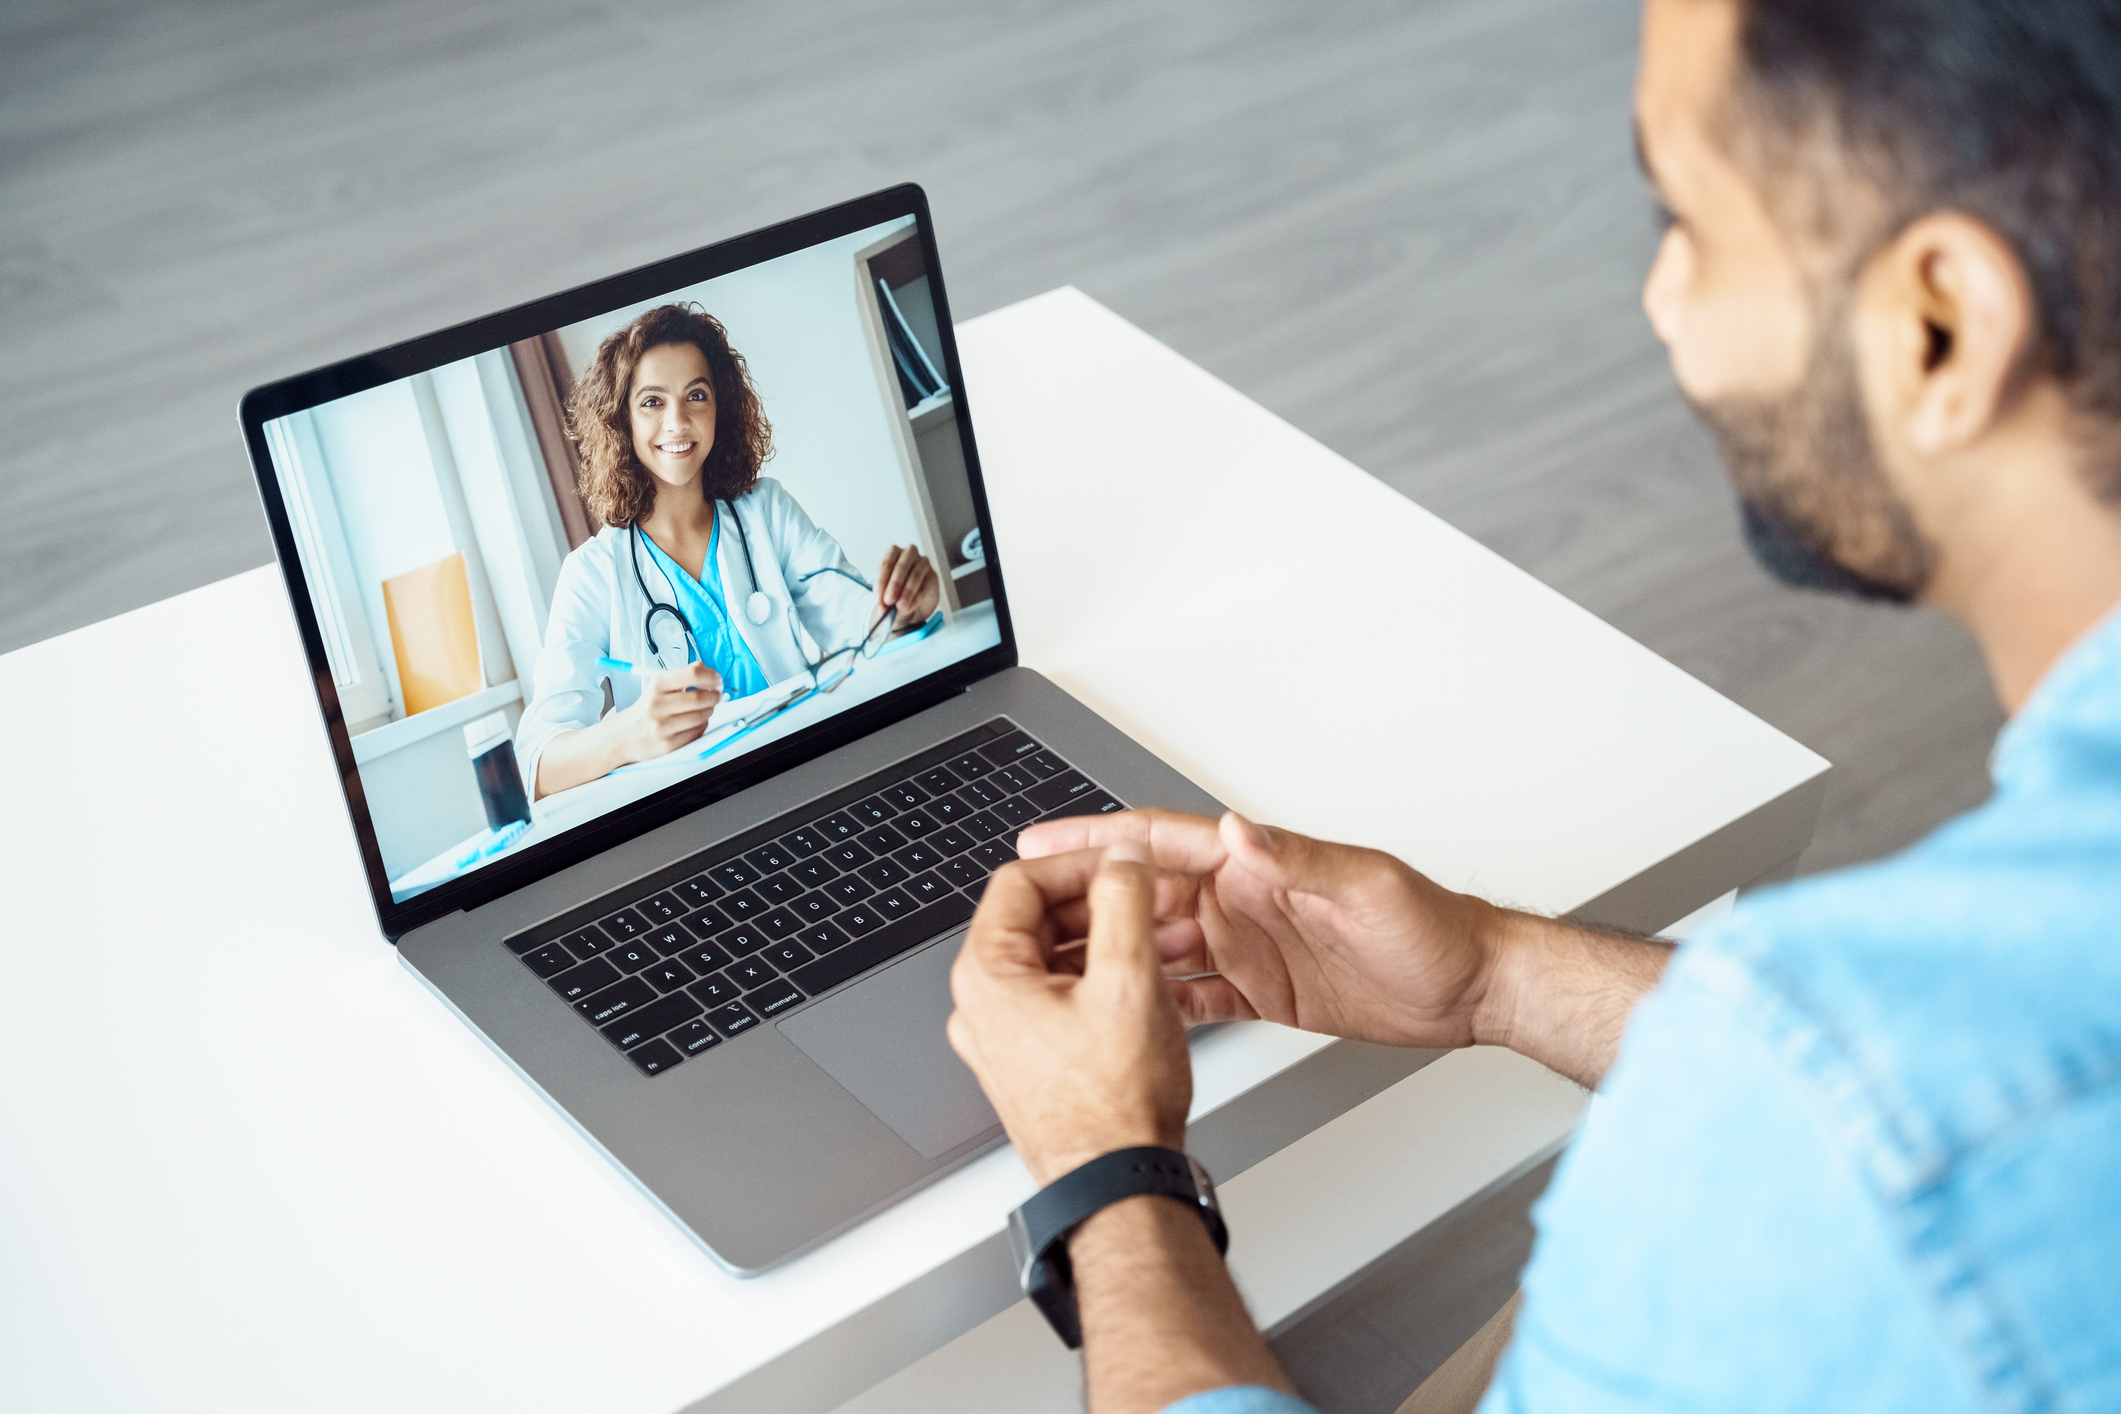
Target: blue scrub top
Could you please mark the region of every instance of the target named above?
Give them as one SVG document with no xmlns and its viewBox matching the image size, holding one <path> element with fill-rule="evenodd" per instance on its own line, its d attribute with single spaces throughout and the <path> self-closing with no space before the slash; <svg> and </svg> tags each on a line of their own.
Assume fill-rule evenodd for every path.
<svg viewBox="0 0 2121 1414">
<path fill-rule="evenodd" d="M 718 573 L 719 518 L 718 514 L 703 566 L 707 573 L 706 583 L 695 579 L 673 560 L 645 532 L 640 536 L 673 589 L 678 607 L 692 627 L 692 637 L 710 667 L 722 677 L 724 697 L 743 697 L 762 690 L 770 685 L 758 661 L 734 629 L 724 603 Z"/>
</svg>

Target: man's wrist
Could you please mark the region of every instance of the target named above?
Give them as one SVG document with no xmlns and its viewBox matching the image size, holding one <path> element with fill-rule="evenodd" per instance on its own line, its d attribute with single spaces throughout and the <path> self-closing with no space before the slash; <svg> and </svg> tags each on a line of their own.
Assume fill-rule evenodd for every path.
<svg viewBox="0 0 2121 1414">
<path fill-rule="evenodd" d="M 1043 1188 L 1104 1154 L 1135 1147 L 1160 1147 L 1184 1152 L 1184 1126 L 1172 1127 L 1146 1123 L 1133 1125 L 1120 1125 L 1049 1144 L 1018 1145 L 1019 1156 L 1035 1181 Z"/>
<path fill-rule="evenodd" d="M 1545 921 L 1505 908 L 1484 904 L 1475 924 L 1475 937 L 1484 960 L 1470 1017 L 1471 1045 L 1510 1047 L 1515 1030 L 1519 996 L 1538 945 L 1535 926 Z"/>
</svg>

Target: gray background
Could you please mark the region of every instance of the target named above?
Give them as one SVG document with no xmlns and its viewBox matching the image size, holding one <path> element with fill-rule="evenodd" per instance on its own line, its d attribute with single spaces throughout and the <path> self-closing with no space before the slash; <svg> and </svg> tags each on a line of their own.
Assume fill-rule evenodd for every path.
<svg viewBox="0 0 2121 1414">
<path fill-rule="evenodd" d="M 270 554 L 237 434 L 235 404 L 246 387 L 903 179 L 927 185 L 959 318 L 1070 282 L 1833 761 L 1837 769 L 1807 870 L 1889 851 L 1982 797 L 1997 711 L 1971 645 L 1937 617 L 1846 605 L 1775 589 L 1748 563 L 1710 446 L 1680 404 L 1636 300 L 1654 239 L 1626 128 L 1636 20 L 1627 0 L 1013 0 L 1009 3 L 658 3 L 652 0 L 498 6 L 239 0 L 158 5 L 11 0 L 0 13 L 0 651 L 11 649 L 265 562 Z M 1356 1378 L 1336 1408 L 1390 1407 Z M 1272 508 L 1262 505 L 1258 564 L 1273 574 Z M 1599 692 L 1597 682 L 1559 681 L 1556 698 Z"/>
</svg>

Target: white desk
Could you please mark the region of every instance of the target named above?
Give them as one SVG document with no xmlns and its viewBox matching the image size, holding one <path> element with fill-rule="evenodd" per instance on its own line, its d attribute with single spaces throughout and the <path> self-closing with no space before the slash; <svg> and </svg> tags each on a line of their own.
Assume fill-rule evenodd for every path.
<svg viewBox="0 0 2121 1414">
<path fill-rule="evenodd" d="M 1029 1183 L 1003 1149 L 812 1255 L 749 1283 L 725 1277 L 398 964 L 378 936 L 275 571 L 259 570 L 0 659 L 11 767 L 0 870 L 11 913 L 1 949 L 17 1003 L 0 1035 L 0 1355 L 11 1399 L 36 1409 L 668 1411 L 674 1407 L 827 1409 L 906 1369 L 870 1401 L 916 1389 L 952 1338 L 1007 1344 L 1012 1316 L 998 1224 Z M 1659 926 L 1792 859 L 1807 840 L 1826 764 L 1070 290 L 969 323 L 962 347 L 1024 658 L 1231 804 L 1294 826 L 1388 847 L 1450 884 L 1534 907 Z M 1394 1085 L 1423 1059 L 1252 1025 L 1210 1037 L 1198 1055 L 1197 1137 L 1229 1184 L 1237 1271 L 1262 1318 L 1277 1321 L 1455 1202 L 1561 1142 L 1582 1103 L 1574 1088 L 1506 1055 L 1454 1054 Z M 158 760 L 119 755 L 144 711 L 168 745 Z M 122 700 L 86 686 L 120 660 L 142 691 Z M 1010 1388 L 1030 1408 L 1056 1393 L 1035 1381 Z"/>
</svg>

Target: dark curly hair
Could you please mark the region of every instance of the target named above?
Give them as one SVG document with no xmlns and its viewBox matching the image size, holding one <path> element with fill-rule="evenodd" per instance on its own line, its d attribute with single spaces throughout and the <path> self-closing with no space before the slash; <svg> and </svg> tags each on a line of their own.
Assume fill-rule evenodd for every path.
<svg viewBox="0 0 2121 1414">
<path fill-rule="evenodd" d="M 698 348 L 708 363 L 715 409 L 714 439 L 703 468 L 702 491 L 706 499 L 738 498 L 753 489 L 762 466 L 772 455 L 772 431 L 742 355 L 733 349 L 722 324 L 695 304 L 669 304 L 650 309 L 605 339 L 568 398 L 568 430 L 580 448 L 580 490 L 590 512 L 605 525 L 623 526 L 648 515 L 654 504 L 655 482 L 634 453 L 629 401 L 632 378 L 643 355 L 657 347 L 690 344 Z"/>
</svg>

